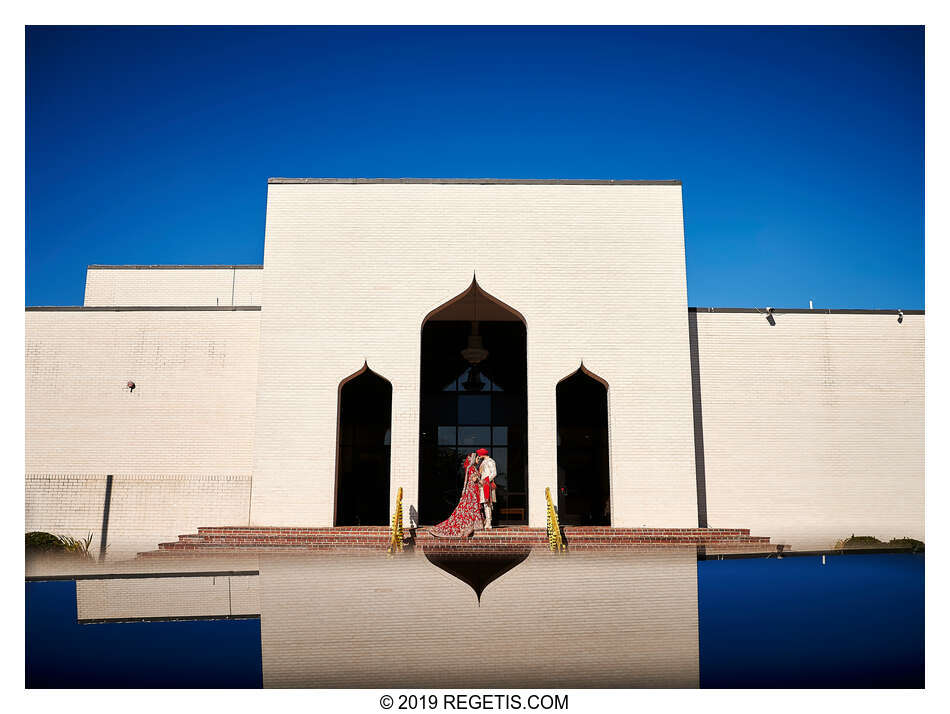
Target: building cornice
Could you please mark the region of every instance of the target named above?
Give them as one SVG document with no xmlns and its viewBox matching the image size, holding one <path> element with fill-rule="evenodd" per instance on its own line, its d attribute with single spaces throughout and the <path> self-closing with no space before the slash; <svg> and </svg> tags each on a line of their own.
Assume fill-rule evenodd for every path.
<svg viewBox="0 0 950 714">
<path fill-rule="evenodd" d="M 28 306 L 24 309 L 29 312 L 99 312 L 122 311 L 260 311 L 262 306 L 248 305 L 229 306 Z M 896 315 L 899 311 L 905 315 L 925 315 L 925 310 L 871 309 L 819 309 L 797 308 L 772 308 L 772 314 L 854 314 L 877 315 Z M 767 310 L 760 308 L 688 307 L 689 313 L 713 313 L 732 314 L 736 313 L 765 314 Z"/>
<path fill-rule="evenodd" d="M 846 309 L 772 308 L 772 314 L 853 314 L 884 315 L 896 315 L 899 311 L 906 315 L 925 315 L 925 310 L 901 309 Z M 692 313 L 753 313 L 766 314 L 766 308 L 737 308 L 715 307 L 689 307 L 688 311 Z"/>
<path fill-rule="evenodd" d="M 110 312 L 133 311 L 261 311 L 261 306 L 246 305 L 232 306 L 226 306 L 29 306 L 25 308 L 27 312 Z"/>
<path fill-rule="evenodd" d="M 93 264 L 86 267 L 90 270 L 197 270 L 221 269 L 224 270 L 247 269 L 262 269 L 264 265 L 194 265 L 172 264 L 150 265 L 139 264 L 131 265 L 113 265 Z"/>
<path fill-rule="evenodd" d="M 453 185 L 457 184 L 474 185 L 657 185 L 680 186 L 683 181 L 674 179 L 668 180 L 577 179 L 511 179 L 489 178 L 295 178 L 273 177 L 268 179 L 268 184 L 436 184 Z"/>
</svg>

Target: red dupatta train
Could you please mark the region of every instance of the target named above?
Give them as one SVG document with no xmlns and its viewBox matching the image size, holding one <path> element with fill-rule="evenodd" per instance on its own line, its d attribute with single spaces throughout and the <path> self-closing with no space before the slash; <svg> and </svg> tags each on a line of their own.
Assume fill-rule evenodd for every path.
<svg viewBox="0 0 950 714">
<path fill-rule="evenodd" d="M 428 529 L 430 534 L 437 537 L 456 538 L 464 538 L 470 536 L 475 530 L 480 530 L 484 527 L 481 507 L 479 501 L 479 485 L 480 475 L 475 463 L 475 454 L 470 454 L 465 460 L 465 472 L 466 476 L 465 485 L 459 503 L 449 518 L 435 526 Z"/>
</svg>

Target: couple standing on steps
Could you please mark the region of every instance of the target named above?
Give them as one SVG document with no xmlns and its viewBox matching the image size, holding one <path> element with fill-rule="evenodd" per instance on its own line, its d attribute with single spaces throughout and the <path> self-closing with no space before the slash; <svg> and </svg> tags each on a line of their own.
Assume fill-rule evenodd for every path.
<svg viewBox="0 0 950 714">
<path fill-rule="evenodd" d="M 496 462 L 488 455 L 487 449 L 481 448 L 467 456 L 464 463 L 465 483 L 459 503 L 449 518 L 428 530 L 434 537 L 463 538 L 470 536 L 476 530 L 491 529 L 492 505 L 496 500 L 494 480 L 497 474 Z"/>
</svg>

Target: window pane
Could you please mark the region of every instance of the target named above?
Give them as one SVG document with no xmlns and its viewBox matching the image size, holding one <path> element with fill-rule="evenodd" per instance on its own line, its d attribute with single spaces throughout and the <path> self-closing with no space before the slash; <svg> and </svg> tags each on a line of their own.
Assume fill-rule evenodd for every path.
<svg viewBox="0 0 950 714">
<path fill-rule="evenodd" d="M 490 440 L 490 428 L 486 426 L 480 427 L 459 427 L 459 445 L 474 446 L 488 443 Z"/>
<path fill-rule="evenodd" d="M 488 395 L 474 395 L 460 394 L 458 398 L 458 423 L 467 425 L 476 424 L 489 424 L 491 413 L 491 397 Z"/>
<path fill-rule="evenodd" d="M 508 424 L 515 421 L 512 406 L 512 401 L 509 395 L 497 393 L 492 396 L 493 401 L 492 410 L 493 422 L 497 424 Z"/>
<path fill-rule="evenodd" d="M 495 460 L 498 474 L 507 476 L 508 470 L 508 452 L 507 448 L 493 448 L 492 458 Z"/>
<path fill-rule="evenodd" d="M 456 474 L 458 470 L 458 464 L 456 456 L 456 450 L 453 448 L 440 447 L 437 452 L 435 470 L 439 481 L 444 487 L 455 488 L 457 481 Z"/>
<path fill-rule="evenodd" d="M 437 396 L 437 413 L 432 421 L 444 425 L 456 423 L 456 402 L 457 396 L 453 393 L 443 393 Z"/>
<path fill-rule="evenodd" d="M 455 445 L 456 431 L 454 426 L 438 426 L 438 445 L 444 445 L 453 446 Z"/>
<path fill-rule="evenodd" d="M 508 427 L 504 426 L 499 427 L 494 427 L 493 432 L 493 444 L 496 446 L 503 446 L 507 445 Z"/>
</svg>

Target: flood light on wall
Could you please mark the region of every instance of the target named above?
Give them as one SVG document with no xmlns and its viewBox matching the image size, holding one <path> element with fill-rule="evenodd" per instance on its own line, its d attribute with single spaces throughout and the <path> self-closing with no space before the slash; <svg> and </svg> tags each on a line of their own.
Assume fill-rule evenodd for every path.
<svg viewBox="0 0 950 714">
<path fill-rule="evenodd" d="M 898 318 L 897 320 L 899 324 L 903 321 L 904 314 L 902 310 L 898 310 Z"/>
<path fill-rule="evenodd" d="M 129 389 L 130 393 L 134 390 L 136 386 L 134 382 L 135 381 L 129 380 L 127 383 L 126 387 Z"/>
</svg>

